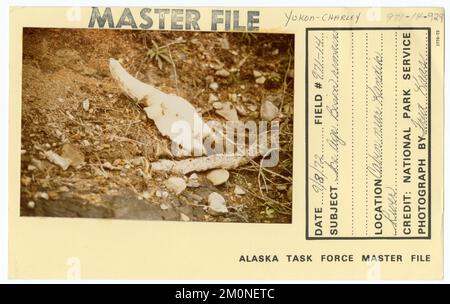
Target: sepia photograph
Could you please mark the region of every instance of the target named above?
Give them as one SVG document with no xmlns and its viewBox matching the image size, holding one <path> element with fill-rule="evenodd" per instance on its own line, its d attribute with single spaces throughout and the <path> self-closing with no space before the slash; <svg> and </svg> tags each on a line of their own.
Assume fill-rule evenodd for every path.
<svg viewBox="0 0 450 304">
<path fill-rule="evenodd" d="M 229 3 L 178 3 L 78 4 L 5 7 L 6 38 L 3 73 L 8 77 L 3 83 L 5 127 L 8 176 L 2 183 L 4 198 L 4 262 L 0 269 L 10 282 L 101 282 L 174 284 L 172 288 L 155 288 L 167 302 L 241 300 L 284 301 L 284 291 L 274 287 L 257 287 L 258 282 L 411 281 L 443 280 L 444 274 L 444 133 L 445 9 L 437 6 L 339 7 L 284 5 L 277 7 L 241 2 L 234 6 Z M 256 282 L 250 286 L 228 285 L 234 282 Z M 218 282 L 210 287 L 196 286 L 207 282 Z"/>
<path fill-rule="evenodd" d="M 294 34 L 193 32 L 128 30 L 23 28 L 21 132 L 21 216 L 97 218 L 174 221 L 261 223 L 292 223 L 293 125 L 294 101 Z"/>
</svg>

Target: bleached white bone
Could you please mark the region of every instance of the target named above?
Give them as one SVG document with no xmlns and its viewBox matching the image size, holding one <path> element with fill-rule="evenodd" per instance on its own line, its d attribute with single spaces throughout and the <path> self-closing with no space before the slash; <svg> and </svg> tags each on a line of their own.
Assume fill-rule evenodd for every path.
<svg viewBox="0 0 450 304">
<path fill-rule="evenodd" d="M 205 154 L 205 150 L 202 143 L 202 139 L 208 136 L 213 135 L 211 130 L 203 121 L 193 106 L 186 100 L 178 96 L 171 94 L 167 94 L 148 84 L 142 82 L 130 75 L 121 65 L 117 60 L 111 58 L 109 65 L 112 76 L 116 80 L 123 91 L 130 97 L 135 100 L 144 104 L 144 109 L 148 117 L 154 121 L 157 128 L 163 135 L 168 137 L 181 148 L 183 156 L 192 154 L 199 155 Z"/>
</svg>

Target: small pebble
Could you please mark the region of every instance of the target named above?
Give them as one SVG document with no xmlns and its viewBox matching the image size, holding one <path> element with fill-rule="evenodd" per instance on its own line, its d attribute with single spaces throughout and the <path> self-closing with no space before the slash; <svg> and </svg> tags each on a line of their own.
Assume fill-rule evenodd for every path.
<svg viewBox="0 0 450 304">
<path fill-rule="evenodd" d="M 185 190 L 187 186 L 186 183 L 183 178 L 177 177 L 170 177 L 165 183 L 165 184 L 167 188 L 168 189 L 177 195 L 184 191 Z"/>
<path fill-rule="evenodd" d="M 278 108 L 271 102 L 267 100 L 263 101 L 261 106 L 260 113 L 261 119 L 264 121 L 271 121 L 277 117 L 279 112 Z"/>
<path fill-rule="evenodd" d="M 84 101 L 83 99 L 82 106 L 84 110 L 84 111 L 88 112 L 89 110 L 90 104 L 89 99 L 85 99 Z"/>
<path fill-rule="evenodd" d="M 239 119 L 236 108 L 235 108 L 231 102 L 225 102 L 224 104 L 223 102 L 223 107 L 220 109 L 216 110 L 216 113 L 224 118 L 228 121 L 238 121 Z"/>
<path fill-rule="evenodd" d="M 210 82 L 209 88 L 215 91 L 217 91 L 219 87 L 218 83 L 214 82 L 212 82 L 211 84 Z"/>
<path fill-rule="evenodd" d="M 209 211 L 213 213 L 214 214 L 221 214 L 229 212 L 226 206 L 225 203 L 226 202 L 223 196 L 216 192 L 212 192 L 208 197 L 209 209 Z"/>
<path fill-rule="evenodd" d="M 61 192 L 69 192 L 69 188 L 66 186 L 62 186 L 58 188 L 58 191 Z"/>
<path fill-rule="evenodd" d="M 190 221 L 190 218 L 186 215 L 184 213 L 180 213 L 180 220 L 186 222 Z"/>
<path fill-rule="evenodd" d="M 209 93 L 209 102 L 212 103 L 213 103 L 219 100 L 219 99 L 216 95 L 211 93 L 210 95 Z"/>
<path fill-rule="evenodd" d="M 227 170 L 223 169 L 214 169 L 207 173 L 206 178 L 214 185 L 220 185 L 226 182 L 229 178 L 229 173 Z"/>
<path fill-rule="evenodd" d="M 255 82 L 258 84 L 264 84 L 266 80 L 267 79 L 263 76 L 260 77 L 255 80 Z"/>
<path fill-rule="evenodd" d="M 38 192 L 35 194 L 35 198 L 41 198 L 47 200 L 49 200 L 49 196 L 47 192 Z"/>
<path fill-rule="evenodd" d="M 21 183 L 25 186 L 29 186 L 32 180 L 31 178 L 27 176 L 23 176 L 21 179 Z"/>
<path fill-rule="evenodd" d="M 142 194 L 142 197 L 145 199 L 149 199 L 151 196 L 149 192 L 148 191 L 144 191 Z"/>
<path fill-rule="evenodd" d="M 254 77 L 257 78 L 261 77 L 263 75 L 262 72 L 258 71 L 259 70 L 254 70 L 253 73 Z"/>
<path fill-rule="evenodd" d="M 292 185 L 291 185 L 288 190 L 286 195 L 287 195 L 288 200 L 291 201 L 292 201 L 293 195 L 293 190 Z"/>
<path fill-rule="evenodd" d="M 246 194 L 245 190 L 243 190 L 240 186 L 236 185 L 234 191 L 235 194 L 238 195 L 242 195 Z"/>
<path fill-rule="evenodd" d="M 221 70 L 216 71 L 216 73 L 214 73 L 218 76 L 223 77 L 228 77 L 230 74 L 231 73 L 224 69 L 221 69 Z"/>
<path fill-rule="evenodd" d="M 250 110 L 249 111 L 253 112 L 257 111 L 257 106 L 253 104 L 249 105 L 246 107 Z"/>
<path fill-rule="evenodd" d="M 248 115 L 248 113 L 244 106 L 239 104 L 239 105 L 236 106 L 236 109 L 239 115 L 244 116 Z"/>
<path fill-rule="evenodd" d="M 220 45 L 222 49 L 228 50 L 230 49 L 230 45 L 228 40 L 227 38 L 223 38 L 221 39 L 220 40 Z"/>
<path fill-rule="evenodd" d="M 104 162 L 102 165 L 103 168 L 106 169 L 112 170 L 117 169 L 109 162 Z"/>
<path fill-rule="evenodd" d="M 221 102 L 217 102 L 219 101 L 213 103 L 213 107 L 217 110 L 219 110 L 223 108 L 223 103 Z"/>
<path fill-rule="evenodd" d="M 200 186 L 200 184 L 198 180 L 198 175 L 195 173 L 193 173 L 189 178 L 187 184 L 188 187 L 195 188 Z"/>
</svg>

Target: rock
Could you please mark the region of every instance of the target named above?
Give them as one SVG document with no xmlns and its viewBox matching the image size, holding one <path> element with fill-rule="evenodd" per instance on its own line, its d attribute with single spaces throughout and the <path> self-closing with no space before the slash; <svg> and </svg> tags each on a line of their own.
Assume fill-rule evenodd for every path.
<svg viewBox="0 0 450 304">
<path fill-rule="evenodd" d="M 180 213 L 180 220 L 185 222 L 190 221 L 190 218 L 186 215 L 184 213 Z"/>
<path fill-rule="evenodd" d="M 214 77 L 210 75 L 206 76 L 205 80 L 207 83 L 211 83 L 214 82 Z"/>
<path fill-rule="evenodd" d="M 259 77 L 254 81 L 258 84 L 264 84 L 266 80 L 267 79 L 263 76 Z"/>
<path fill-rule="evenodd" d="M 224 64 L 218 61 L 215 63 L 211 63 L 209 66 L 215 70 L 217 71 L 222 69 L 224 68 Z"/>
<path fill-rule="evenodd" d="M 217 101 L 213 103 L 213 107 L 217 110 L 219 110 L 223 108 L 223 103 L 218 101 Z"/>
<path fill-rule="evenodd" d="M 225 200 L 223 196 L 216 192 L 212 192 L 208 197 L 209 211 L 214 214 L 221 214 L 228 213 L 228 209 L 227 209 Z"/>
<path fill-rule="evenodd" d="M 229 173 L 227 170 L 223 169 L 214 169 L 207 174 L 206 177 L 213 185 L 220 185 L 226 182 L 229 178 Z"/>
<path fill-rule="evenodd" d="M 147 191 L 145 191 L 142 193 L 142 197 L 145 199 L 150 199 L 151 198 L 151 194 Z"/>
<path fill-rule="evenodd" d="M 37 169 L 36 166 L 30 164 L 27 166 L 27 170 L 29 171 L 33 171 Z"/>
<path fill-rule="evenodd" d="M 47 192 L 36 192 L 35 196 L 34 196 L 36 199 L 41 198 L 45 200 L 49 200 L 49 196 Z"/>
<path fill-rule="evenodd" d="M 253 112 L 257 111 L 257 106 L 253 104 L 249 105 L 246 107 L 250 110 L 249 111 Z"/>
<path fill-rule="evenodd" d="M 139 166 L 143 165 L 144 162 L 143 157 L 138 157 L 130 159 L 129 163 L 130 162 L 133 166 Z"/>
<path fill-rule="evenodd" d="M 264 102 L 266 100 L 271 102 L 273 104 L 278 107 L 281 105 L 282 100 L 282 96 L 280 95 L 270 95 L 263 99 Z"/>
<path fill-rule="evenodd" d="M 32 180 L 30 177 L 26 176 L 22 176 L 21 181 L 22 185 L 27 186 L 29 186 Z"/>
<path fill-rule="evenodd" d="M 267 100 L 266 100 L 262 102 L 260 113 L 261 117 L 262 120 L 267 121 L 271 121 L 278 116 L 278 108 L 271 102 Z"/>
<path fill-rule="evenodd" d="M 287 185 L 278 185 L 277 184 L 276 189 L 282 191 L 287 190 L 288 186 L 287 188 Z"/>
<path fill-rule="evenodd" d="M 189 180 L 187 184 L 188 187 L 193 188 L 197 188 L 201 186 L 200 182 L 197 180 Z"/>
<path fill-rule="evenodd" d="M 102 165 L 103 168 L 105 169 L 112 170 L 116 170 L 117 168 L 113 166 L 110 162 L 104 162 Z"/>
<path fill-rule="evenodd" d="M 230 49 L 230 45 L 228 40 L 227 38 L 223 38 L 221 39 L 220 40 L 220 45 L 222 49 L 228 50 Z"/>
<path fill-rule="evenodd" d="M 187 184 L 187 186 L 192 188 L 196 188 L 200 186 L 200 184 L 198 180 L 198 175 L 195 173 L 193 173 L 189 178 Z"/>
<path fill-rule="evenodd" d="M 167 189 L 171 191 L 177 195 L 184 191 L 185 190 L 187 186 L 186 183 L 183 178 L 177 177 L 170 177 L 165 183 Z"/>
<path fill-rule="evenodd" d="M 31 165 L 35 167 L 40 170 L 44 170 L 45 168 L 45 166 L 43 162 L 37 159 L 33 158 L 31 160 Z"/>
<path fill-rule="evenodd" d="M 209 88 L 215 91 L 217 91 L 219 87 L 218 83 L 214 82 L 211 82 L 209 86 Z"/>
<path fill-rule="evenodd" d="M 167 191 L 160 190 L 156 190 L 155 195 L 160 198 L 167 198 L 169 194 L 168 193 Z"/>
<path fill-rule="evenodd" d="M 59 195 L 57 191 L 49 191 L 48 193 L 48 197 L 53 200 L 55 200 L 59 198 Z"/>
<path fill-rule="evenodd" d="M 186 42 L 183 37 L 179 36 L 181 37 L 177 37 L 175 40 L 176 43 L 185 43 Z"/>
<path fill-rule="evenodd" d="M 115 159 L 112 164 L 114 166 L 121 166 L 125 163 L 124 160 L 120 159 Z"/>
<path fill-rule="evenodd" d="M 89 111 L 90 103 L 89 99 L 85 99 L 84 101 L 83 99 L 82 106 L 84 110 L 84 111 L 88 112 Z"/>
<path fill-rule="evenodd" d="M 228 77 L 230 74 L 231 73 L 224 69 L 221 69 L 221 70 L 216 71 L 216 73 L 214 73 L 218 76 L 223 77 Z"/>
<path fill-rule="evenodd" d="M 259 78 L 259 77 L 263 76 L 263 73 L 257 70 L 253 70 L 253 74 L 255 78 Z"/>
<path fill-rule="evenodd" d="M 219 101 L 219 99 L 216 95 L 211 93 L 210 95 L 209 93 L 209 99 L 208 99 L 210 103 L 215 103 L 213 102 Z"/>
<path fill-rule="evenodd" d="M 239 114 L 239 115 L 244 116 L 248 115 L 248 111 L 246 110 L 244 106 L 239 104 L 239 105 L 236 106 L 236 109 Z"/>
<path fill-rule="evenodd" d="M 227 103 L 223 103 L 223 107 L 220 109 L 216 110 L 216 113 L 224 118 L 229 121 L 238 121 L 239 119 L 237 112 L 235 108 L 231 102 L 225 102 Z"/>
<path fill-rule="evenodd" d="M 34 201 L 30 201 L 27 203 L 27 207 L 31 209 L 34 209 L 35 207 L 35 202 Z"/>
<path fill-rule="evenodd" d="M 96 74 L 97 72 L 96 70 L 90 67 L 84 67 L 82 71 L 81 72 L 82 75 L 88 76 L 92 76 Z"/>
<path fill-rule="evenodd" d="M 202 202 L 203 201 L 203 197 L 194 193 L 190 193 L 189 197 L 193 202 L 197 204 Z"/>
<path fill-rule="evenodd" d="M 288 190 L 286 194 L 289 201 L 292 201 L 293 191 L 292 185 L 291 185 Z"/>
<path fill-rule="evenodd" d="M 63 170 L 67 170 L 68 166 L 69 167 L 71 162 L 68 160 L 62 157 L 56 153 L 52 151 L 46 151 L 45 154 L 46 158 L 51 162 L 56 165 L 57 165 L 63 169 Z"/>
<path fill-rule="evenodd" d="M 104 176 L 104 177 L 106 176 L 105 172 L 104 172 L 97 167 L 93 166 L 91 168 L 91 173 L 95 176 Z"/>
<path fill-rule="evenodd" d="M 287 76 L 290 78 L 294 78 L 294 69 L 290 69 L 288 72 Z"/>
<path fill-rule="evenodd" d="M 241 186 L 236 185 L 234 191 L 235 194 L 238 195 L 242 195 L 246 194 L 245 190 L 240 187 Z"/>
<path fill-rule="evenodd" d="M 275 55 L 274 56 L 279 54 L 279 49 L 274 49 L 271 53 L 271 55 Z"/>
<path fill-rule="evenodd" d="M 163 210 L 168 210 L 169 208 L 169 206 L 167 204 L 163 203 L 161 204 L 160 205 L 160 209 Z"/>
<path fill-rule="evenodd" d="M 62 157 L 65 159 L 70 161 L 70 166 L 71 164 L 74 168 L 84 163 L 84 159 L 85 157 L 84 155 L 78 147 L 69 143 L 67 143 L 63 145 L 62 150 Z"/>
<path fill-rule="evenodd" d="M 62 186 L 58 188 L 58 191 L 61 192 L 68 192 L 71 190 L 66 186 Z"/>
</svg>

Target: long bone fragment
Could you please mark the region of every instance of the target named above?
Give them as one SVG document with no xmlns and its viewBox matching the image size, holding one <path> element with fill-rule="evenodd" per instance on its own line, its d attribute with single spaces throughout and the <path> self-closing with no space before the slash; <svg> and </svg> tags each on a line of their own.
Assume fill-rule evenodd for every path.
<svg viewBox="0 0 450 304">
<path fill-rule="evenodd" d="M 161 160 L 151 163 L 151 169 L 154 171 L 166 172 L 176 174 L 187 174 L 193 172 L 200 172 L 209 170 L 217 168 L 228 169 L 234 169 L 246 164 L 254 157 L 248 156 L 242 156 L 231 154 L 214 154 L 216 155 L 205 156 L 193 158 L 184 159 L 180 160 L 169 160 L 165 159 Z"/>
</svg>

